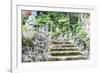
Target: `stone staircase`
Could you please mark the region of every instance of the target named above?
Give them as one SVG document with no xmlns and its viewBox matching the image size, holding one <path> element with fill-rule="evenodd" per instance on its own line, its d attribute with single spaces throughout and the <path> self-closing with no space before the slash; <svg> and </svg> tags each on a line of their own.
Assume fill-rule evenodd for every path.
<svg viewBox="0 0 100 73">
<path fill-rule="evenodd" d="M 71 42 L 57 41 L 52 41 L 52 45 L 53 45 L 51 49 L 50 50 L 51 58 L 50 56 L 49 61 L 58 61 L 71 60 L 82 60 L 86 59 L 82 53 L 81 52 L 81 51 L 76 48 L 75 47 Z"/>
</svg>

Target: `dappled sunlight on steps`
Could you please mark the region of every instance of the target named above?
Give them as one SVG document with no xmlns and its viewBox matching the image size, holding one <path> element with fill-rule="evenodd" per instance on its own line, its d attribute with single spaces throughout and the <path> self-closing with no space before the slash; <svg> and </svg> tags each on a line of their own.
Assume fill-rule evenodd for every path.
<svg viewBox="0 0 100 73">
<path fill-rule="evenodd" d="M 57 41 L 52 41 L 52 45 L 53 45 L 51 49 L 50 50 L 51 58 L 50 56 L 49 61 L 57 61 L 70 60 L 84 60 L 88 58 L 84 57 L 84 56 L 79 49 L 74 46 L 71 42 Z"/>
</svg>

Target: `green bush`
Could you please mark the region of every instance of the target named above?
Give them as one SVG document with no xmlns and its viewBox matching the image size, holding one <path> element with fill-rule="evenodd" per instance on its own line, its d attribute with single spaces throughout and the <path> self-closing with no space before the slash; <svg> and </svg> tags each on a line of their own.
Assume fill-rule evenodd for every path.
<svg viewBox="0 0 100 73">
<path fill-rule="evenodd" d="M 22 16 L 22 25 L 26 25 L 25 24 L 28 18 L 28 16 Z"/>
<path fill-rule="evenodd" d="M 32 40 L 33 39 L 29 38 L 22 37 L 22 46 L 25 46 L 32 47 Z"/>
</svg>

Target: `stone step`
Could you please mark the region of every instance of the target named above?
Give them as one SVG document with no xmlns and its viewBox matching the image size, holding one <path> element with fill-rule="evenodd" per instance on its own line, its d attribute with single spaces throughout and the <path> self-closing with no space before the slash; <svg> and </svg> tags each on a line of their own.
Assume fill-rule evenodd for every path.
<svg viewBox="0 0 100 73">
<path fill-rule="evenodd" d="M 87 59 L 85 57 L 81 55 L 76 55 L 78 56 L 53 56 L 50 58 L 48 59 L 51 61 L 60 61 L 63 60 L 61 61 L 66 60 L 82 60 Z"/>
<path fill-rule="evenodd" d="M 53 41 L 50 43 L 55 44 L 71 44 L 71 42 L 67 41 L 69 42 L 65 41 Z"/>
<path fill-rule="evenodd" d="M 61 61 L 66 60 L 77 60 L 86 59 L 86 57 L 84 57 L 82 53 L 76 48 L 75 47 L 72 43 L 71 45 L 71 42 L 57 41 L 52 41 L 52 45 L 53 45 L 52 49 L 50 49 L 51 58 L 50 56 L 49 60 L 52 61 L 59 61 L 63 60 Z"/>
<path fill-rule="evenodd" d="M 74 45 L 72 44 L 63 44 L 62 47 L 74 47 Z"/>
<path fill-rule="evenodd" d="M 55 44 L 51 47 L 54 48 L 67 48 L 71 47 L 72 48 L 75 46 L 71 44 L 64 44 L 60 45 L 56 44 L 55 46 Z"/>
<path fill-rule="evenodd" d="M 60 53 L 58 54 L 65 53 L 77 53 L 81 52 L 77 50 L 75 51 L 50 51 L 50 53 L 58 53 L 56 54 Z"/>
<path fill-rule="evenodd" d="M 74 48 L 70 47 L 72 48 L 68 48 L 58 49 L 50 49 L 50 51 L 77 51 L 79 50 Z"/>
<path fill-rule="evenodd" d="M 51 56 L 73 56 L 82 55 L 82 53 L 78 52 L 66 52 L 68 53 L 64 52 L 63 53 L 59 52 L 54 52 L 56 53 L 52 52 L 51 53 L 50 52 Z"/>
</svg>

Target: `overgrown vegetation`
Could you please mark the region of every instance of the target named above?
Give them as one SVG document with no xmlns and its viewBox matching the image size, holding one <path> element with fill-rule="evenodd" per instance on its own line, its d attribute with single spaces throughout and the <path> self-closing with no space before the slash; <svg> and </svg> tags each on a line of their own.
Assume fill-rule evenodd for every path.
<svg viewBox="0 0 100 73">
<path fill-rule="evenodd" d="M 44 60 L 45 57 L 45 60 L 47 60 L 44 55 L 45 54 L 41 53 L 42 51 L 43 53 L 43 49 L 46 49 L 47 50 L 48 43 L 55 44 L 59 45 L 59 44 L 63 46 L 61 47 L 77 47 L 81 49 L 82 50 L 87 50 L 87 48 L 89 52 L 90 40 L 89 29 L 87 32 L 86 28 L 88 24 L 87 25 L 86 20 L 90 18 L 90 14 L 88 13 L 83 13 L 67 12 L 56 12 L 52 11 L 54 12 L 46 11 L 37 11 L 35 16 L 33 16 L 33 18 L 35 22 L 33 24 L 33 20 L 29 20 L 31 21 L 29 26 L 28 27 L 28 22 L 26 25 L 26 23 L 29 18 L 29 16 L 27 16 L 23 15 L 22 18 L 22 47 L 25 47 L 22 50 L 22 52 L 24 52 L 28 49 L 26 48 L 32 49 L 32 53 L 36 53 L 35 49 L 38 49 L 38 52 L 36 55 L 32 56 L 31 55 L 32 60 L 29 59 L 28 61 L 39 61 Z M 61 48 L 63 49 L 49 49 L 52 51 L 56 51 L 54 50 L 61 51 L 67 51 L 69 50 L 74 51 L 78 49 L 65 49 Z M 40 50 L 41 52 L 40 51 L 41 54 L 39 55 L 43 55 L 42 57 L 44 56 L 44 58 L 37 59 L 39 56 L 36 57 L 39 53 Z M 69 55 L 67 52 L 67 54 L 65 53 L 59 54 L 55 53 L 50 55 Z M 26 35 L 30 36 L 29 32 L 30 32 L 32 33 L 32 37 L 28 37 L 24 35 Z M 72 55 L 77 54 L 77 55 L 81 53 L 76 54 L 78 53 L 70 53 L 70 55 Z M 31 24 L 32 28 L 32 30 L 29 29 Z M 72 43 L 74 44 L 74 45 L 71 45 L 71 42 Z M 44 42 L 48 42 L 44 44 L 43 44 Z M 65 44 L 64 46 L 61 44 Z M 70 44 L 70 45 L 66 45 L 67 44 L 69 44 Z M 71 41 L 73 40 L 74 42 Z M 73 46 L 75 45 L 76 45 L 77 46 Z M 45 51 L 44 53 L 46 53 Z M 49 34 L 51 35 L 48 35 Z M 49 45 L 50 47 L 50 44 Z"/>
</svg>

